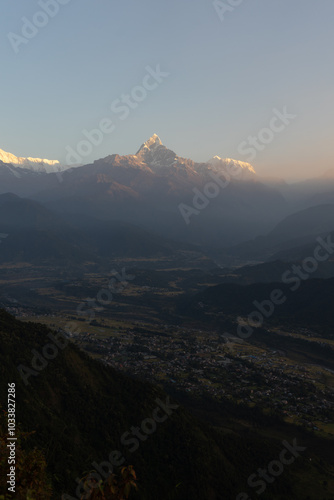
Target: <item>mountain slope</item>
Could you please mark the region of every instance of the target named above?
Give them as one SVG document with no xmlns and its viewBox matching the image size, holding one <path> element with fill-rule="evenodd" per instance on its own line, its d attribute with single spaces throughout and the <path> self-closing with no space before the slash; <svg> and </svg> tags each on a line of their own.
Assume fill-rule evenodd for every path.
<svg viewBox="0 0 334 500">
<path fill-rule="evenodd" d="M 287 217 L 274 228 L 269 235 L 273 241 L 286 241 L 294 239 L 307 237 L 315 235 L 327 233 L 334 230 L 334 204 L 326 204 L 309 208 L 293 214 Z"/>
<path fill-rule="evenodd" d="M 325 204 L 327 205 L 314 206 L 292 214 L 286 217 L 280 222 L 267 234 L 242 243 L 220 252 L 216 252 L 215 256 L 222 265 L 231 265 L 241 262 L 253 261 L 274 260 L 280 259 L 285 260 L 291 260 L 303 256 L 303 248 L 312 250 L 312 254 L 317 244 L 316 239 L 318 235 L 326 235 L 334 230 L 334 204 Z M 306 253 L 303 258 L 311 255 Z M 288 257 L 291 252 L 291 258 Z"/>
<path fill-rule="evenodd" d="M 182 240 L 199 245 L 208 245 L 227 244 L 258 233 L 259 229 L 268 228 L 272 225 L 272 219 L 279 220 L 278 214 L 285 210 L 285 202 L 279 191 L 262 183 L 249 164 L 227 159 L 204 163 L 197 163 L 190 159 L 182 158 L 162 144 L 158 136 L 154 135 L 140 147 L 136 154 L 122 156 L 115 154 L 78 168 L 64 172 L 61 183 L 49 189 L 43 190 L 34 198 L 63 213 L 80 213 L 106 219 L 117 219 L 133 223 L 154 231 L 165 237 Z M 191 219 L 187 221 L 184 215 L 184 206 L 191 209 Z"/>
<path fill-rule="evenodd" d="M 133 380 L 93 360 L 72 345 L 57 348 L 58 355 L 36 374 L 25 379 L 30 383 L 26 386 L 17 369 L 21 364 L 29 368 L 32 358 L 32 348 L 41 353 L 45 345 L 54 342 L 49 336 L 50 331 L 42 325 L 19 322 L 5 312 L 0 310 L 0 338 L 2 348 L 0 354 L 0 373 L 16 385 L 17 403 L 17 425 L 21 425 L 24 431 L 37 431 L 30 438 L 30 447 L 36 446 L 44 452 L 53 486 L 55 499 L 65 492 L 75 499 L 76 479 L 83 476 L 84 471 L 91 470 L 107 460 L 113 450 L 118 451 L 116 461 L 134 465 L 140 482 L 137 500 L 169 500 L 221 500 L 235 497 L 240 491 L 244 491 L 248 476 L 254 472 L 254 463 L 269 463 L 273 456 L 278 456 L 282 446 L 279 440 L 259 438 L 255 426 L 252 433 L 237 434 L 213 428 L 197 420 L 175 404 L 168 410 L 163 410 L 164 403 L 170 404 L 164 393 L 156 387 Z M 306 457 L 299 458 L 297 468 L 293 467 L 263 495 L 264 500 L 286 498 L 305 499 L 298 492 L 300 484 L 311 474 L 318 480 L 317 465 L 318 459 L 312 455 L 312 462 Z M 157 406 L 159 418 L 154 432 L 145 432 L 143 438 L 129 438 L 135 426 L 145 429 L 144 422 L 151 418 Z M 1 402 L 5 400 L 7 393 L 7 384 L 1 384 L 0 389 Z M 320 486 L 312 500 L 319 500 L 324 489 Z M 127 431 L 126 439 L 121 436 Z"/>
</svg>

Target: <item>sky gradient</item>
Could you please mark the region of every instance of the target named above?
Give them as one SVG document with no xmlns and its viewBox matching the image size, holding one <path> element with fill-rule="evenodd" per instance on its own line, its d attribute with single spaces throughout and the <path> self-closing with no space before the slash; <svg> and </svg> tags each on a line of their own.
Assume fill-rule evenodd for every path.
<svg viewBox="0 0 334 500">
<path fill-rule="evenodd" d="M 203 162 L 215 155 L 248 161 L 247 155 L 241 152 L 240 145 L 259 135 L 264 139 L 251 162 L 259 174 L 294 179 L 319 175 L 334 166 L 332 145 L 334 104 L 333 28 L 334 4 L 333 0 L 321 0 L 317 3 L 312 0 L 245 0 L 236 7 L 230 7 L 222 21 L 211 0 L 171 0 L 164 2 L 149 0 L 118 2 L 107 0 L 65 0 L 53 18 L 46 14 L 46 23 L 32 38 L 13 42 L 8 37 L 9 32 L 21 36 L 25 18 L 43 23 L 43 18 L 34 15 L 42 9 L 37 1 L 16 0 L 3 6 L 0 22 L 1 34 L 0 54 L 2 63 L 1 96 L 0 148 L 19 156 L 42 157 L 66 162 L 67 147 L 75 148 L 85 137 L 82 131 L 96 129 L 105 117 L 113 121 L 113 132 L 103 133 L 103 138 L 84 159 L 84 163 L 115 153 L 132 154 L 155 132 L 165 144 L 179 155 Z M 111 109 L 111 104 L 141 85 L 149 67 L 153 69 L 158 65 L 166 75 L 125 117 Z M 279 131 L 262 133 L 264 128 L 268 128 L 276 112 L 283 112 L 284 108 L 295 117 Z"/>
</svg>

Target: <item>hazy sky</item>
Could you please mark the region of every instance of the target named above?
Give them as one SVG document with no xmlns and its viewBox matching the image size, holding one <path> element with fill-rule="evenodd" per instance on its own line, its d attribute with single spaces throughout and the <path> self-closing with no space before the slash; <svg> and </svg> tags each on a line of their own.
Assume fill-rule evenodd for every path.
<svg viewBox="0 0 334 500">
<path fill-rule="evenodd" d="M 182 156 L 204 161 L 215 155 L 247 161 L 252 155 L 252 163 L 259 174 L 295 178 L 314 175 L 334 167 L 333 156 L 334 72 L 333 58 L 334 34 L 333 28 L 334 0 L 231 0 L 217 2 L 216 9 L 212 0 L 129 0 L 125 2 L 108 0 L 45 0 L 34 1 L 16 0 L 3 4 L 0 21 L 1 34 L 0 53 L 2 66 L 1 95 L 0 148 L 20 156 L 38 156 L 65 162 L 67 145 L 75 150 L 84 137 L 83 130 L 94 130 L 106 117 L 113 122 L 112 130 L 95 139 L 100 145 L 91 146 L 92 152 L 84 158 L 84 163 L 115 153 L 124 154 L 135 153 L 139 146 L 155 132 L 160 136 L 164 144 Z M 163 75 L 158 83 L 148 76 L 148 66 L 154 71 L 158 64 Z M 132 93 L 129 104 L 124 104 L 121 112 L 119 100 Z M 289 116 L 283 122 L 274 117 L 285 109 Z M 250 155 L 249 136 L 257 141 Z M 40 15 L 43 2 L 50 14 Z M 28 26 L 24 17 L 41 27 Z M 138 88 L 144 82 L 150 89 Z M 271 125 L 273 130 L 262 131 Z"/>
</svg>

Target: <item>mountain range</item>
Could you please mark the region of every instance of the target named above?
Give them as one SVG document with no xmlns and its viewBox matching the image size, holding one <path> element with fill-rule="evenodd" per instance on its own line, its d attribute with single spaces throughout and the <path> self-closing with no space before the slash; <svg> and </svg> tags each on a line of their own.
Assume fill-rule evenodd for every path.
<svg viewBox="0 0 334 500">
<path fill-rule="evenodd" d="M 143 144 L 135 154 L 122 156 L 114 154 L 86 165 L 56 173 L 49 173 L 25 169 L 2 163 L 0 167 L 0 193 L 10 192 L 39 201 L 49 208 L 64 214 L 73 213 L 93 216 L 103 220 L 115 219 L 139 225 L 162 236 L 200 245 L 216 245 L 234 243 L 256 234 L 264 228 L 270 229 L 272 218 L 271 212 L 275 212 L 278 222 L 284 205 L 284 199 L 278 191 L 260 181 L 252 166 L 244 162 L 216 157 L 205 163 L 199 163 L 179 156 L 162 144 L 157 134 L 153 136 Z M 191 218 L 191 223 L 187 224 L 184 217 L 184 207 L 190 207 L 195 214 Z M 208 200 L 203 192 L 207 189 L 215 189 L 215 197 Z M 205 210 L 198 210 L 193 204 L 202 206 L 208 204 Z M 271 210 L 266 209 L 270 203 Z"/>
<path fill-rule="evenodd" d="M 240 254 L 236 246 L 270 234 L 274 229 L 277 239 L 271 249 L 260 249 L 259 259 L 267 258 L 282 250 L 307 243 L 307 239 L 298 236 L 301 227 L 305 227 L 304 236 L 312 236 L 317 232 L 307 226 L 313 222 L 309 214 L 319 206 L 333 205 L 334 201 L 334 181 L 330 172 L 316 179 L 290 185 L 279 179 L 269 179 L 259 176 L 251 164 L 217 156 L 203 163 L 179 156 L 164 145 L 155 133 L 133 154 L 121 156 L 113 154 L 89 164 L 71 168 L 61 166 L 58 161 L 19 158 L 1 151 L 0 176 L 0 194 L 11 193 L 36 201 L 52 212 L 66 218 L 75 215 L 106 221 L 117 221 L 138 226 L 161 237 L 195 245 L 209 252 L 228 254 L 228 247 Z M 311 212 L 302 213 L 297 219 L 291 221 L 290 236 L 279 235 L 274 228 L 286 218 L 309 208 Z M 246 244 L 246 252 L 241 251 L 243 261 L 252 260 L 252 244 Z M 334 230 L 329 219 L 325 225 L 328 232 Z M 287 245 L 279 244 L 284 241 Z"/>
</svg>

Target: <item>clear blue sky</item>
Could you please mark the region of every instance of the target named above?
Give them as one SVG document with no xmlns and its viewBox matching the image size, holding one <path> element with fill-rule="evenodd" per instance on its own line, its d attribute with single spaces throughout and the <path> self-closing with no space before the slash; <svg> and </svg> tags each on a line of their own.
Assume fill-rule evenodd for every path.
<svg viewBox="0 0 334 500">
<path fill-rule="evenodd" d="M 16 54 L 7 36 L 9 32 L 21 35 L 24 16 L 30 20 L 41 8 L 37 1 L 16 0 L 2 5 L 0 54 L 2 63 L 1 93 L 0 148 L 20 156 L 36 156 L 65 161 L 67 145 L 75 148 L 84 137 L 81 130 L 95 128 L 104 117 L 112 119 L 116 128 L 85 158 L 86 162 L 115 153 L 124 154 L 135 153 L 141 143 L 154 133 L 158 134 L 166 145 L 182 156 L 204 161 L 215 155 L 247 160 L 238 150 L 240 144 L 269 124 L 273 116 L 273 109 L 283 110 L 284 106 L 297 117 L 270 141 L 251 163 L 260 174 L 294 178 L 320 173 L 333 166 L 334 67 L 333 62 L 334 33 L 333 29 L 334 1 L 328 0 L 245 0 L 228 12 L 221 22 L 211 0 L 128 0 L 123 2 L 110 0 L 71 0 L 65 5 L 59 6 L 59 12 L 26 43 L 19 43 Z M 154 69 L 159 63 L 162 71 L 170 73 L 124 120 L 109 108 L 111 103 L 142 83 L 148 64 Z"/>
</svg>

